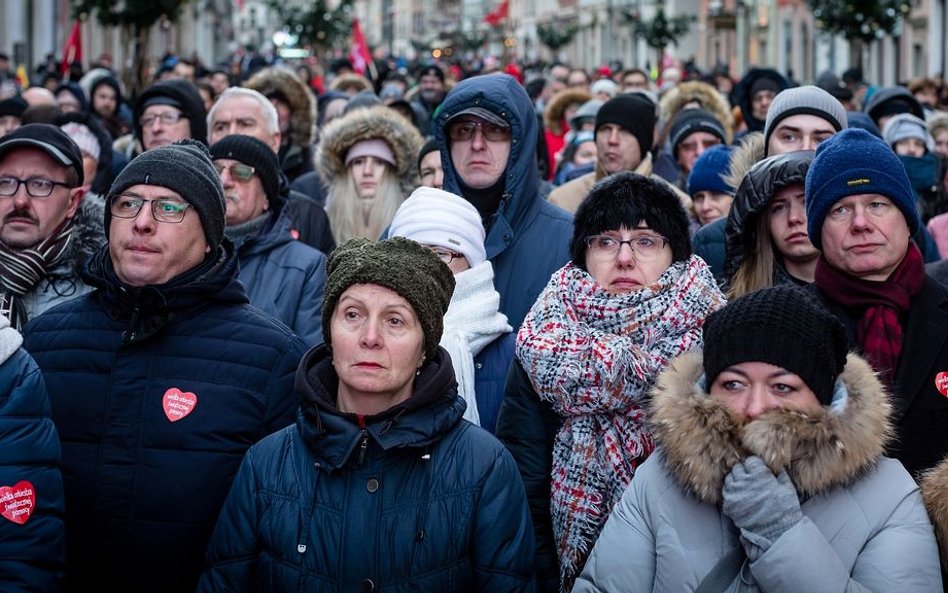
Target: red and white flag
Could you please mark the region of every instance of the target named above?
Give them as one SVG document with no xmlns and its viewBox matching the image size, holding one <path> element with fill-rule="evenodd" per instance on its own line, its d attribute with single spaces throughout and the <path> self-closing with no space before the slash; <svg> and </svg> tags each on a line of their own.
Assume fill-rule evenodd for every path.
<svg viewBox="0 0 948 593">
<path fill-rule="evenodd" d="M 64 48 L 61 69 L 61 73 L 64 77 L 69 69 L 70 64 L 82 61 L 82 50 L 81 27 L 80 21 L 74 21 L 72 30 Z"/>
<path fill-rule="evenodd" d="M 361 75 L 366 75 L 366 72 L 372 68 L 373 64 L 372 58 L 359 22 L 357 18 L 353 18 L 353 23 L 352 38 L 350 50 L 350 60 L 353 66 L 354 71 Z"/>
<path fill-rule="evenodd" d="M 507 19 L 509 7 L 508 0 L 502 0 L 496 7 L 485 15 L 484 21 L 493 27 L 497 26 L 503 21 Z"/>
</svg>

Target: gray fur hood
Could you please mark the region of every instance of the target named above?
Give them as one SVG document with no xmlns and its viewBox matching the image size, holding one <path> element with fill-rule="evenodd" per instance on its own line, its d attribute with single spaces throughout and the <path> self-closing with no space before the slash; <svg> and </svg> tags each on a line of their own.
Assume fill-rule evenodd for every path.
<svg viewBox="0 0 948 593">
<path fill-rule="evenodd" d="M 683 487 L 703 502 L 719 504 L 724 479 L 734 464 L 750 455 L 760 456 L 774 472 L 786 468 L 798 490 L 808 497 L 852 482 L 879 459 L 892 432 L 890 417 L 891 406 L 886 392 L 866 361 L 851 353 L 837 384 L 833 403 L 814 414 L 787 410 L 774 410 L 744 424 L 736 422 L 722 405 L 712 400 L 706 392 L 697 386 L 703 379 L 702 353 L 693 352 L 677 357 L 660 377 L 652 393 L 651 420 L 656 443 L 663 448 L 668 471 Z"/>
</svg>

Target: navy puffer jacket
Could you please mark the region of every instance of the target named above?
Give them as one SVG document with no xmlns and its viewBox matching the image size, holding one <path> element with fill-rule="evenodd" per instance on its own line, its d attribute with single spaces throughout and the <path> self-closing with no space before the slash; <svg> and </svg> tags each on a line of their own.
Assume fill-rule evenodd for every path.
<svg viewBox="0 0 948 593">
<path fill-rule="evenodd" d="M 242 465 L 209 545 L 209 568 L 200 582 L 199 592 L 290 592 L 325 593 L 345 591 L 424 592 L 532 592 L 533 534 L 522 483 L 512 457 L 490 434 L 462 419 L 465 404 L 457 394 L 453 368 L 444 350 L 423 366 L 410 399 L 377 415 L 364 417 L 339 412 L 335 407 L 337 380 L 328 348 L 320 345 L 305 356 L 296 378 L 302 403 L 296 426 L 278 432 L 250 449 Z"/>
<path fill-rule="evenodd" d="M 54 418 L 62 443 L 67 516 L 68 586 L 73 591 L 117 590 L 164 593 L 193 591 L 203 566 L 205 547 L 245 450 L 265 436 L 293 422 L 296 402 L 292 395 L 293 373 L 305 349 L 301 341 L 284 325 L 250 305 L 237 276 L 237 261 L 228 240 L 218 256 L 164 285 L 132 289 L 119 283 L 105 247 L 88 262 L 82 278 L 96 290 L 37 317 L 27 326 L 25 344 L 45 374 Z"/>
</svg>

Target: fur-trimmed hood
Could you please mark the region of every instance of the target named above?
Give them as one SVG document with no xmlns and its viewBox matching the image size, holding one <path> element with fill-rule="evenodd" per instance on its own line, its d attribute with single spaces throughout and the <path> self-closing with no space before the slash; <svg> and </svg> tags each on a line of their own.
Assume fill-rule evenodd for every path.
<svg viewBox="0 0 948 593">
<path fill-rule="evenodd" d="M 85 261 L 91 257 L 108 240 L 104 230 L 105 210 L 105 197 L 99 194 L 88 193 L 83 196 L 78 209 L 74 217 L 75 233 L 69 249 L 70 253 L 68 257 L 77 278 Z"/>
<path fill-rule="evenodd" d="M 417 155 L 424 141 L 417 129 L 401 114 L 385 105 L 356 109 L 331 121 L 320 131 L 320 140 L 316 150 L 315 165 L 322 179 L 328 184 L 344 178 L 346 172 L 345 157 L 350 148 L 359 141 L 378 138 L 386 142 L 392 150 L 396 161 L 395 172 L 404 190 L 406 196 L 417 184 Z"/>
<path fill-rule="evenodd" d="M 587 90 L 566 88 L 554 95 L 544 109 L 543 115 L 545 128 L 556 135 L 563 135 L 569 127 L 569 122 L 564 122 L 564 114 L 568 106 L 572 104 L 582 104 L 588 101 L 593 97 Z"/>
<path fill-rule="evenodd" d="M 750 131 L 762 131 L 766 121 L 755 118 L 752 114 L 750 91 L 756 81 L 761 78 L 769 78 L 776 82 L 781 91 L 790 87 L 790 83 L 782 74 L 771 68 L 751 68 L 738 83 L 735 87 L 732 94 L 736 99 L 745 123 Z"/>
<path fill-rule="evenodd" d="M 716 504 L 720 502 L 723 483 L 732 466 L 749 455 L 758 455 L 775 472 L 787 470 L 798 490 L 806 497 L 852 482 L 881 457 L 892 432 L 890 421 L 891 404 L 883 387 L 867 362 L 851 353 L 837 384 L 832 403 L 814 414 L 788 410 L 771 411 L 746 424 L 737 423 L 722 405 L 716 402 L 698 385 L 703 379 L 702 353 L 694 352 L 676 358 L 660 377 L 652 393 L 651 414 L 652 429 L 657 445 L 663 448 L 669 474 L 701 501 Z"/>
<path fill-rule="evenodd" d="M 923 474 L 919 482 L 924 502 L 930 518 L 935 528 L 935 532 L 938 540 L 943 574 L 948 574 L 948 456 L 937 465 Z"/>
<path fill-rule="evenodd" d="M 744 177 L 757 162 L 764 158 L 764 137 L 762 132 L 750 132 L 743 136 L 738 146 L 732 152 L 727 173 L 724 177 L 724 181 L 736 192 L 736 191 Z"/>
<path fill-rule="evenodd" d="M 680 84 L 667 91 L 660 99 L 661 119 L 665 122 L 671 122 L 673 117 L 686 105 L 694 101 L 699 103 L 701 107 L 712 114 L 723 125 L 727 144 L 733 142 L 733 120 L 728 102 L 713 86 L 701 81 L 688 81 Z"/>
<path fill-rule="evenodd" d="M 243 86 L 255 90 L 268 97 L 274 94 L 282 95 L 288 101 L 291 112 L 290 116 L 289 135 L 292 144 L 303 147 L 308 146 L 314 142 L 317 117 L 317 105 L 315 97 L 304 82 L 300 80 L 294 72 L 280 67 L 273 67 L 263 69 L 253 75 Z"/>
</svg>

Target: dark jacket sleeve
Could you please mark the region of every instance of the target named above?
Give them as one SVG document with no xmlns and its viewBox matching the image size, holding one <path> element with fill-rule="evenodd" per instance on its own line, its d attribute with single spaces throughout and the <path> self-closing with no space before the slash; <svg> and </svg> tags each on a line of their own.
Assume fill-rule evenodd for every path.
<svg viewBox="0 0 948 593">
<path fill-rule="evenodd" d="M 721 287 L 727 283 L 724 270 L 726 236 L 725 235 L 725 219 L 719 219 L 701 227 L 695 234 L 692 241 L 694 254 L 702 258 L 709 266 L 716 280 Z"/>
<path fill-rule="evenodd" d="M 63 482 L 60 471 L 60 442 L 51 418 L 47 391 L 40 371 L 33 359 L 23 349 L 17 349 L 0 367 L 0 511 L 3 515 L 0 519 L 0 591 L 17 593 L 29 591 L 56 592 L 64 590 L 62 580 L 65 558 Z"/>
<path fill-rule="evenodd" d="M 552 453 L 554 439 L 561 422 L 550 406 L 539 399 L 519 361 L 514 360 L 508 374 L 504 398 L 499 414 L 496 435 L 510 451 L 519 469 L 525 487 L 536 539 L 536 568 L 540 593 L 557 593 L 559 589 L 559 566 L 553 538 L 550 509 Z"/>
</svg>

